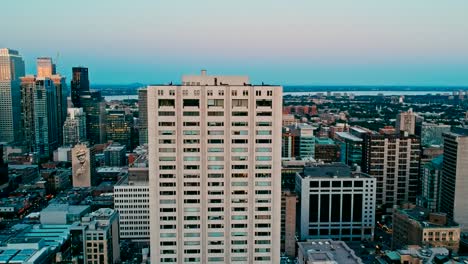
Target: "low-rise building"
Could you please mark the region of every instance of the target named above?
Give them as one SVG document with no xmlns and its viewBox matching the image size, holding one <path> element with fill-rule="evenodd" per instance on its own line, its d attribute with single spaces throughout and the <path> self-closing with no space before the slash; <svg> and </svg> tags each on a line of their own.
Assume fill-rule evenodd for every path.
<svg viewBox="0 0 468 264">
<path fill-rule="evenodd" d="M 448 219 L 446 215 L 442 213 L 432 213 L 426 209 L 412 205 L 408 205 L 401 208 L 394 209 L 393 216 L 393 229 L 392 248 L 397 249 L 401 249 L 408 245 L 414 245 L 436 247 L 445 247 L 456 252 L 458 251 L 460 239 L 460 225 Z"/>
<path fill-rule="evenodd" d="M 422 248 L 418 246 L 411 246 L 407 249 L 386 252 L 384 255 L 376 257 L 375 264 L 410 264 L 433 263 L 464 263 L 462 262 L 450 262 L 449 251 L 448 249 L 442 247 L 430 248 Z"/>
<path fill-rule="evenodd" d="M 345 242 L 341 241 L 336 241 L 329 239 L 324 240 L 312 240 L 305 242 L 298 242 L 298 264 L 336 264 L 340 263 L 353 264 L 359 264 L 363 263 L 361 259 L 355 255 L 354 251 L 347 246 Z"/>
<path fill-rule="evenodd" d="M 83 263 L 117 263 L 120 259 L 119 234 L 118 212 L 112 209 L 107 208 L 103 209 L 100 209 L 83 217 L 79 225 L 71 227 L 72 243 L 74 246 L 73 255 L 75 259 L 82 259 Z"/>
</svg>

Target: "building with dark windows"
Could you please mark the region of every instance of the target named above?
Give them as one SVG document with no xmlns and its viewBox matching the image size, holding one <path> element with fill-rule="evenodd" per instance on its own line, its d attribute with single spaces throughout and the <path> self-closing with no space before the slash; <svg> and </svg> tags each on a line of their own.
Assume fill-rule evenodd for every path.
<svg viewBox="0 0 468 264">
<path fill-rule="evenodd" d="M 409 245 L 417 245 L 427 247 L 445 247 L 453 251 L 457 252 L 459 247 L 460 237 L 460 225 L 448 219 L 445 213 L 437 213 L 412 205 L 404 205 L 403 207 L 394 209 L 393 216 L 392 249 L 401 249 L 406 247 Z"/>
<path fill-rule="evenodd" d="M 294 258 L 296 255 L 296 209 L 298 201 L 298 197 L 294 192 L 288 191 L 282 191 L 281 208 L 281 252 L 284 252 L 286 256 Z"/>
<path fill-rule="evenodd" d="M 82 107 L 82 104 L 79 96 L 85 92 L 89 92 L 90 88 L 89 78 L 88 73 L 88 68 L 82 67 L 74 67 L 73 66 L 72 71 L 73 76 L 71 82 L 71 99 L 74 106 L 75 107 Z"/>
<path fill-rule="evenodd" d="M 299 240 L 330 238 L 334 240 L 352 241 L 373 240 L 374 232 L 375 213 L 376 179 L 366 174 L 357 172 L 352 172 L 349 166 L 341 163 L 333 163 L 329 164 L 315 163 L 304 168 L 304 171 L 296 174 L 296 191 L 300 200 L 300 204 L 298 208 Z"/>
<path fill-rule="evenodd" d="M 44 77 L 31 76 L 21 77 L 21 121 L 23 137 L 23 143 L 29 151 L 33 151 L 42 156 L 48 156 L 52 154 L 54 150 L 58 147 L 59 141 L 58 137 L 59 135 L 58 131 L 56 93 L 55 87 L 51 79 Z"/>
<path fill-rule="evenodd" d="M 443 167 L 443 156 L 441 155 L 425 164 L 421 168 L 421 194 L 418 198 L 418 205 L 431 211 L 432 212 L 438 212 L 440 209 L 441 191 Z"/>
<path fill-rule="evenodd" d="M 107 140 L 110 141 L 117 142 L 130 148 L 131 148 L 132 142 L 131 138 L 133 129 L 133 115 L 129 114 L 124 110 L 108 110 L 106 118 L 106 130 Z"/>
<path fill-rule="evenodd" d="M 114 143 L 110 145 L 104 150 L 104 156 L 105 166 L 116 167 L 121 167 L 126 165 L 126 149 L 125 145 L 122 145 L 118 143 Z"/>
<path fill-rule="evenodd" d="M 147 95 L 147 88 L 143 88 L 138 90 L 138 102 L 139 116 L 138 123 L 139 141 L 139 145 L 143 145 L 148 143 L 148 126 Z"/>
<path fill-rule="evenodd" d="M 416 203 L 419 187 L 419 180 L 420 158 L 421 153 L 420 144 L 420 137 L 413 135 L 409 135 L 405 132 L 399 134 L 382 132 L 382 133 L 373 132 L 372 134 L 365 134 L 363 137 L 363 146 L 362 171 L 377 179 L 377 206 L 385 205 L 388 206 L 398 205 L 407 202 Z M 391 131 L 390 127 L 384 130 Z"/>
<path fill-rule="evenodd" d="M 330 162 L 336 162 L 340 161 L 340 147 L 333 139 L 329 138 L 315 138 L 315 158 L 313 158 L 317 161 Z"/>
<path fill-rule="evenodd" d="M 468 146 L 468 129 L 464 128 L 454 128 L 451 133 L 444 133 L 444 143 L 443 168 L 442 180 L 441 201 L 441 211 L 447 214 L 448 217 L 459 223 L 463 231 L 468 230 L 468 206 L 466 206 L 466 201 L 468 201 Z"/>
<path fill-rule="evenodd" d="M 340 161 L 350 166 L 356 165 L 361 166 L 362 154 L 362 138 L 355 135 L 351 132 L 336 132 L 335 136 L 339 145 L 341 146 L 340 151 Z"/>
<path fill-rule="evenodd" d="M 86 92 L 82 93 L 80 97 L 80 102 L 84 111 L 86 115 L 86 133 L 88 141 L 92 144 L 102 143 L 106 142 L 106 121 L 105 102 L 102 96 L 100 91 L 91 90 Z"/>
</svg>

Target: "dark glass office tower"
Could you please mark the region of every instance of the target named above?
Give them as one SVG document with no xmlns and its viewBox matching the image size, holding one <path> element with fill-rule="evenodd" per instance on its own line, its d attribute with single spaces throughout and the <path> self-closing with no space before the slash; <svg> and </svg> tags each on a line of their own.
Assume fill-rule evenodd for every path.
<svg viewBox="0 0 468 264">
<path fill-rule="evenodd" d="M 106 139 L 105 127 L 106 123 L 105 106 L 105 101 L 101 95 L 100 91 L 91 90 L 82 93 L 79 99 L 82 106 L 83 110 L 86 114 L 86 132 L 87 138 L 91 144 L 105 143 Z"/>
<path fill-rule="evenodd" d="M 85 92 L 89 92 L 90 85 L 89 87 L 89 85 L 88 68 L 82 67 L 74 67 L 72 68 L 73 76 L 71 82 L 71 99 L 74 106 L 75 107 L 82 107 L 82 104 L 80 100 L 80 95 L 84 93 Z"/>
</svg>

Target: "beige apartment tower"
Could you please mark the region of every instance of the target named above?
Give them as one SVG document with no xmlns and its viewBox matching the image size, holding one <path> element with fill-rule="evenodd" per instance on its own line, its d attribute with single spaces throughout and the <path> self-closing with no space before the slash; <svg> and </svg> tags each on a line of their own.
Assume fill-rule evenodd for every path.
<svg viewBox="0 0 468 264">
<path fill-rule="evenodd" d="M 151 263 L 280 263 L 281 159 L 282 86 L 250 85 L 248 77 L 226 76 L 208 76 L 203 70 L 201 76 L 184 76 L 181 85 L 148 86 L 148 108 L 150 215 Z"/>
</svg>

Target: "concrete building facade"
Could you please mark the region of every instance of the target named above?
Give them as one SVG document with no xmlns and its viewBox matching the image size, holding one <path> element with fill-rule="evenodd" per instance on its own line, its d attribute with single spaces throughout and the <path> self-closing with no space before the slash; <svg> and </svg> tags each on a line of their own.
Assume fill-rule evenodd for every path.
<svg viewBox="0 0 468 264">
<path fill-rule="evenodd" d="M 331 238 L 337 240 L 350 241 L 373 240 L 376 203 L 375 205 L 376 187 L 376 179 L 364 173 L 351 172 L 350 166 L 340 163 L 333 163 L 329 164 L 315 163 L 304 168 L 303 172 L 296 174 L 296 192 L 300 198 L 299 217 L 299 240 Z"/>
<path fill-rule="evenodd" d="M 457 252 L 459 247 L 460 237 L 461 232 L 458 224 L 448 219 L 445 213 L 431 213 L 425 209 L 412 206 L 406 207 L 394 209 L 393 218 L 392 249 L 399 249 L 404 248 L 409 245 L 416 245 L 430 247 L 445 247 L 453 251 Z"/>
<path fill-rule="evenodd" d="M 441 211 L 447 214 L 449 218 L 460 224 L 462 231 L 468 231 L 468 207 L 466 203 L 468 200 L 468 194 L 466 191 L 468 188 L 468 129 L 464 129 L 460 128 L 444 134 L 444 147 L 442 180 L 441 201 Z"/>
<path fill-rule="evenodd" d="M 226 76 L 209 76 L 203 71 L 201 76 L 183 76 L 182 85 L 148 86 L 149 167 L 150 177 L 151 260 L 155 263 L 167 262 L 176 263 L 280 263 L 281 187 L 281 136 L 282 88 L 277 86 L 250 85 L 248 77 Z"/>
<path fill-rule="evenodd" d="M 416 136 L 410 136 L 402 134 L 381 134 L 373 133 L 363 135 L 363 148 L 362 171 L 377 179 L 377 206 L 386 205 L 397 205 L 406 202 L 416 203 L 419 185 L 420 147 L 420 139 Z"/>
</svg>

